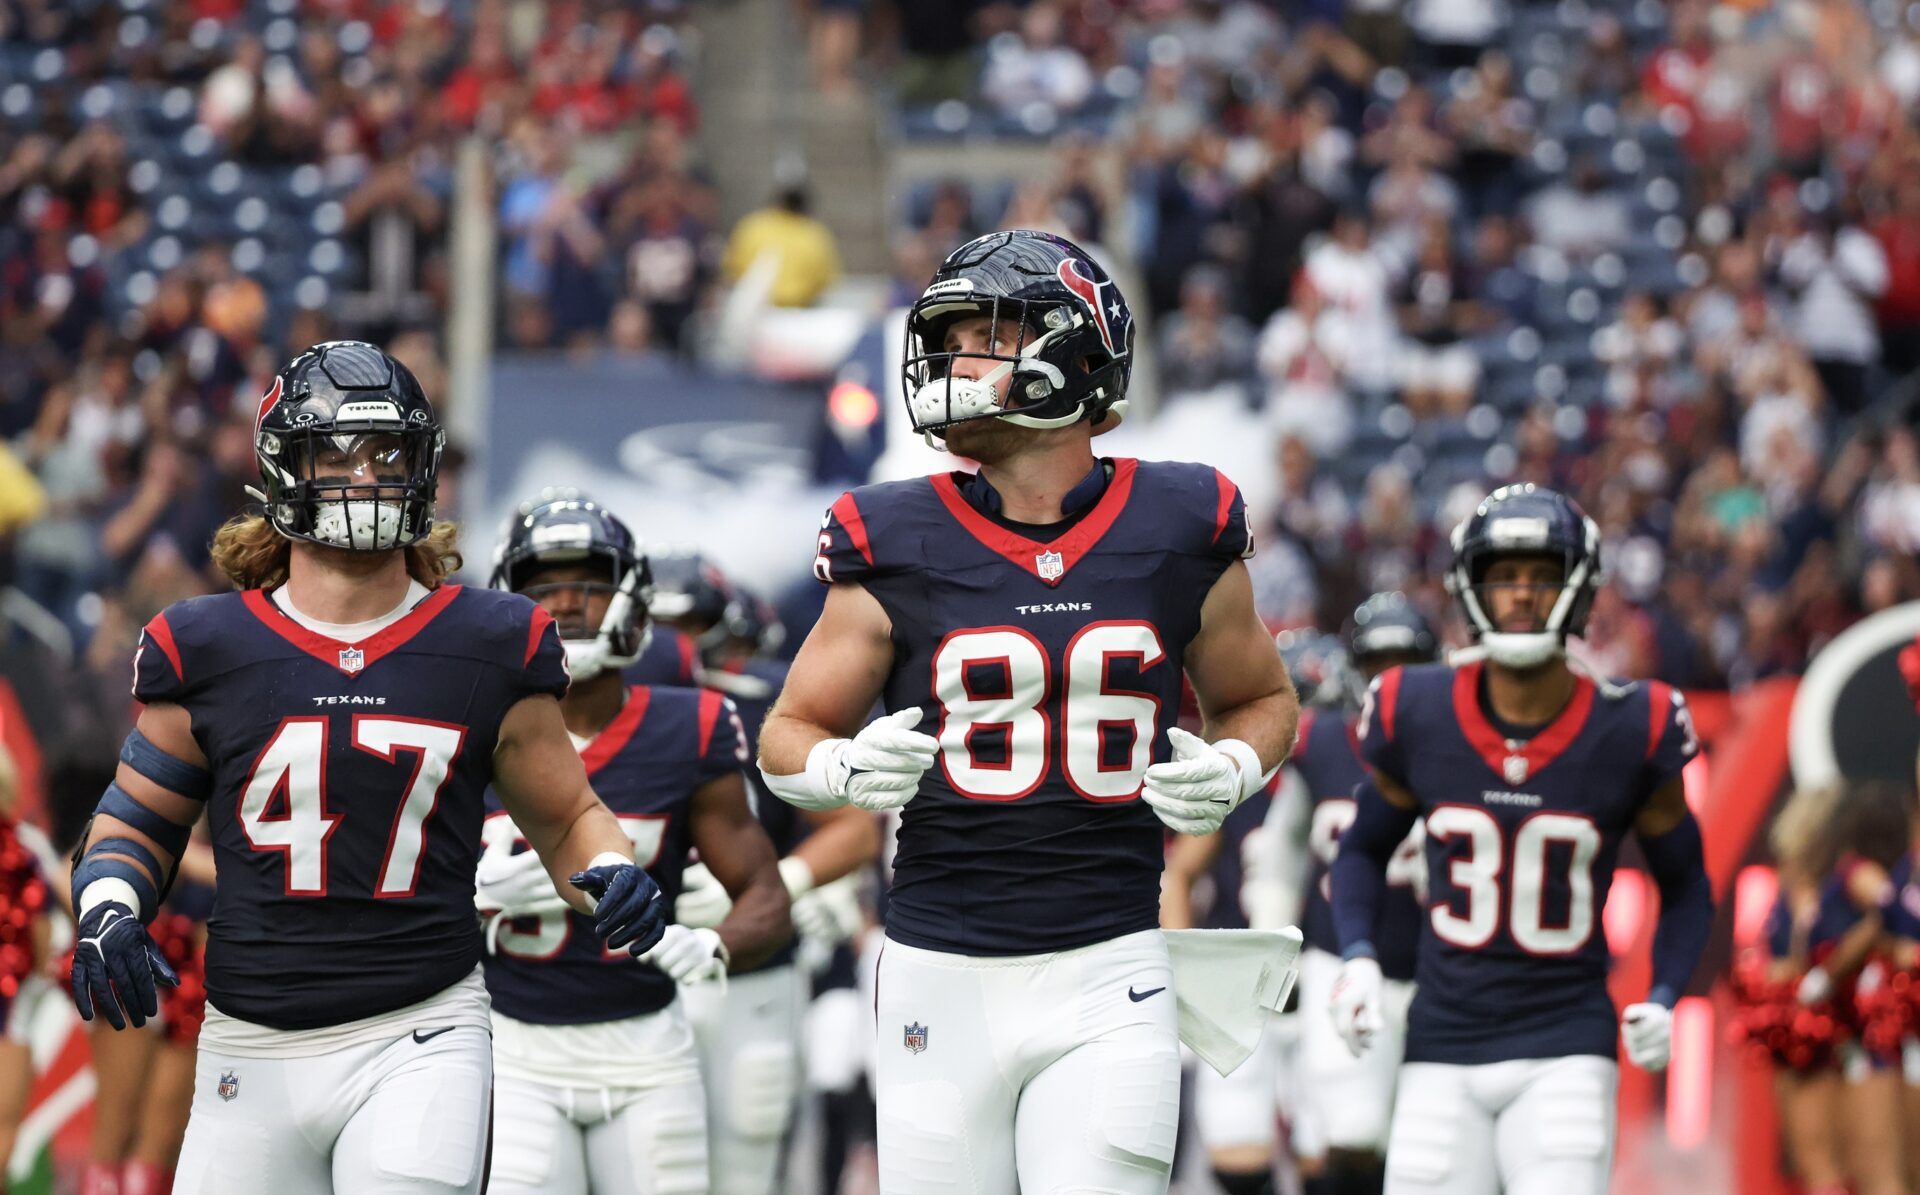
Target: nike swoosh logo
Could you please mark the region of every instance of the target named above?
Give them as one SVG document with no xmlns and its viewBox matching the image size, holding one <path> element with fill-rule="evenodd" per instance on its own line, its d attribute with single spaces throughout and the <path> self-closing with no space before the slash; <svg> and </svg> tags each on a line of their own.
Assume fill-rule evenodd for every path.
<svg viewBox="0 0 1920 1195">
<path fill-rule="evenodd" d="M 1160 992 L 1166 990 L 1164 986 L 1150 989 L 1144 992 L 1137 992 L 1130 986 L 1128 990 L 1129 999 L 1134 1002 L 1141 1002 Z"/>
<path fill-rule="evenodd" d="M 423 1044 L 439 1036 L 451 1031 L 456 1026 L 448 1026 L 424 1033 L 419 1030 L 414 1030 L 412 1036 L 415 1044 Z"/>
</svg>

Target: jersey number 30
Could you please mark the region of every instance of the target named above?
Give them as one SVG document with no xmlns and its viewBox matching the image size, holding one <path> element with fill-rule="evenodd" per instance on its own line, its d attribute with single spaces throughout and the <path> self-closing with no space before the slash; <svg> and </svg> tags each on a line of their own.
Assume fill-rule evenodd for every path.
<svg viewBox="0 0 1920 1195">
<path fill-rule="evenodd" d="M 325 762 L 328 756 L 329 719 L 321 716 L 285 718 L 257 760 L 240 797 L 238 813 L 242 831 L 254 851 L 282 851 L 286 857 L 285 894 L 292 896 L 326 896 L 329 884 L 327 843 L 345 815 L 328 811 L 325 790 Z M 352 718 L 352 746 L 394 763 L 404 751 L 416 757 L 409 784 L 395 811 L 373 892 L 376 897 L 396 898 L 414 895 L 424 848 L 427 823 L 464 740 L 465 728 L 443 723 L 358 715 Z M 284 812 L 272 813 L 276 796 L 285 792 Z"/>
<path fill-rule="evenodd" d="M 1045 646 L 1031 634 L 1014 626 L 955 631 L 942 641 L 932 658 L 932 684 L 942 713 L 938 735 L 943 769 L 957 794 L 979 800 L 1012 801 L 1030 794 L 1044 781 L 1052 761 L 1055 730 L 1046 711 L 1053 668 Z M 1161 702 L 1155 696 L 1114 690 L 1107 676 L 1113 660 L 1130 659 L 1142 673 L 1166 657 L 1156 629 L 1143 621 L 1089 623 L 1073 636 L 1065 651 L 1059 739 L 1065 778 L 1074 791 L 1091 802 L 1118 802 L 1136 797 L 1151 756 Z"/>
<path fill-rule="evenodd" d="M 1574 954 L 1587 944 L 1595 928 L 1596 903 L 1593 864 L 1603 842 L 1597 825 L 1583 816 L 1561 813 L 1539 813 L 1522 822 L 1513 834 L 1509 858 L 1500 823 L 1485 810 L 1469 806 L 1445 805 L 1435 808 L 1425 821 L 1428 839 L 1441 841 L 1450 855 L 1449 878 L 1456 900 L 1433 900 L 1429 919 L 1438 938 L 1469 951 L 1486 946 L 1495 936 L 1505 903 L 1512 940 L 1530 955 L 1559 956 Z M 1566 868 L 1565 924 L 1547 925 L 1548 868 L 1563 861 Z M 1452 843 L 1457 839 L 1466 843 L 1465 853 L 1455 853 Z M 1504 877 L 1508 891 L 1504 903 L 1501 889 Z"/>
</svg>

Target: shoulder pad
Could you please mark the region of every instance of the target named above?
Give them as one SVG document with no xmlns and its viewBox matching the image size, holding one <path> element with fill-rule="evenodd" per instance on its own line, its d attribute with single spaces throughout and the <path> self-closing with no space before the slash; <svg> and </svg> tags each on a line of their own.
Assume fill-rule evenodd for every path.
<svg viewBox="0 0 1920 1195">
<path fill-rule="evenodd" d="M 1191 538 L 1181 537 L 1187 551 L 1229 559 L 1250 558 L 1254 550 L 1243 497 L 1237 485 L 1213 466 L 1184 462 L 1139 462 L 1135 474 L 1135 486 L 1146 493 L 1138 495 L 1162 505 L 1177 516 L 1181 527 Z"/>
<path fill-rule="evenodd" d="M 898 529 L 904 513 L 913 509 L 914 502 L 932 497 L 932 487 L 925 477 L 860 487 L 842 494 L 829 508 L 821 522 L 813 568 L 816 578 L 826 584 L 859 580 L 888 573 L 911 563 L 914 545 L 899 543 Z"/>
</svg>

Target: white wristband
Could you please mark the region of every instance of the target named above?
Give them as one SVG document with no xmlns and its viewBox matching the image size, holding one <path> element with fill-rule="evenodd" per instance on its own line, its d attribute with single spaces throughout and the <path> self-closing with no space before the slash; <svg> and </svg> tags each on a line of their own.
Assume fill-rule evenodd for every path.
<svg viewBox="0 0 1920 1195">
<path fill-rule="evenodd" d="M 811 867 L 806 861 L 794 856 L 787 856 L 779 860 L 778 869 L 790 900 L 798 898 L 813 889 L 815 885 L 815 878 Z"/>
<path fill-rule="evenodd" d="M 140 908 L 140 899 L 129 881 L 108 875 L 91 881 L 80 895 L 76 913 L 76 920 L 83 920 L 92 909 L 104 903 L 120 903 L 137 916 Z"/>
<path fill-rule="evenodd" d="M 1249 743 L 1233 738 L 1223 738 L 1212 743 L 1215 750 L 1225 755 L 1237 765 L 1240 775 L 1240 792 L 1236 804 L 1261 789 L 1265 782 L 1263 766 L 1257 752 Z"/>
<path fill-rule="evenodd" d="M 841 807 L 848 803 L 845 792 L 845 769 L 837 763 L 836 755 L 850 740 L 843 738 L 821 740 L 810 750 L 805 770 L 799 774 L 777 775 L 761 769 L 761 775 L 769 791 L 784 801 L 798 808 L 810 810 L 825 810 Z M 836 791 L 835 776 L 839 779 Z"/>
<path fill-rule="evenodd" d="M 635 862 L 633 858 L 615 851 L 603 851 L 592 858 L 589 862 L 587 870 L 608 866 L 619 866 L 630 865 Z M 596 912 L 599 898 L 589 893 L 585 893 L 590 912 Z"/>
</svg>

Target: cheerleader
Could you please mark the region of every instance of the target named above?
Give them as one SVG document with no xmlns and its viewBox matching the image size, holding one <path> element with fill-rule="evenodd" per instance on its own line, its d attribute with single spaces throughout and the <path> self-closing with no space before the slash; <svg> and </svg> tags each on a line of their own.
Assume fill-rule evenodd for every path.
<svg viewBox="0 0 1920 1195">
<path fill-rule="evenodd" d="M 39 861 L 17 832 L 14 815 L 17 792 L 17 773 L 11 755 L 0 745 L 0 1028 L 0 1116 L 0 1190 L 7 1188 L 5 1172 L 29 1098 L 34 1077 L 31 1055 L 20 1016 L 22 986 L 31 982 L 37 965 L 49 955 L 50 927 L 46 914 L 49 889 Z"/>
<path fill-rule="evenodd" d="M 1903 1120 L 1908 1188 L 1920 1191 L 1920 1041 L 1914 1030 L 1920 1022 L 1920 815 L 1910 821 L 1907 838 L 1908 850 L 1891 868 L 1882 915 L 1889 941 L 1889 952 L 1892 969 L 1887 1012 L 1898 1028 L 1903 1058 Z"/>
</svg>

